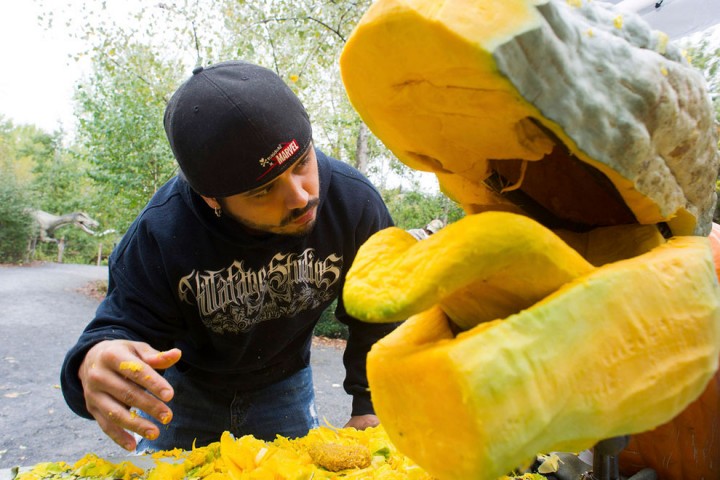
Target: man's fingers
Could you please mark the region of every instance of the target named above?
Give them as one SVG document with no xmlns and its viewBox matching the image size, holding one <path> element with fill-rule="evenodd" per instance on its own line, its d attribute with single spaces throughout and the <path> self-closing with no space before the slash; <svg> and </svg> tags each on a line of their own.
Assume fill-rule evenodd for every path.
<svg viewBox="0 0 720 480">
<path fill-rule="evenodd" d="M 79 374 L 84 390 L 87 409 L 98 422 L 103 431 L 122 447 L 130 450 L 135 448 L 135 438 L 126 431 L 131 431 L 151 440 L 157 438 L 160 432 L 154 423 L 136 414 L 131 408 L 141 410 L 162 424 L 168 424 L 172 418 L 172 412 L 166 404 L 173 396 L 174 392 L 170 385 L 156 369 L 165 369 L 175 364 L 181 355 L 180 349 L 172 349 L 165 352 L 159 352 L 145 343 L 126 341 L 105 341 L 97 344 L 89 350 L 80 368 Z"/>
<path fill-rule="evenodd" d="M 164 392 L 166 397 L 172 398 L 172 389 L 167 382 L 153 370 L 148 368 L 149 373 L 143 376 L 140 380 L 126 377 L 118 377 L 113 381 L 109 381 L 106 385 L 107 393 L 123 405 L 129 407 L 134 407 L 145 412 L 163 424 L 169 423 L 172 418 L 172 412 L 164 402 L 164 398 L 158 399 L 156 394 L 152 393 L 152 389 L 156 390 L 159 388 Z M 147 437 L 143 432 L 137 431 L 141 435 Z"/>
<path fill-rule="evenodd" d="M 165 351 L 158 351 L 146 345 L 137 348 L 136 353 L 141 361 L 136 364 L 131 363 L 120 364 L 120 370 L 123 375 L 133 379 L 157 397 L 166 402 L 172 399 L 173 393 L 173 389 L 165 379 L 158 373 L 154 370 L 163 370 L 168 368 L 175 364 L 181 357 L 181 351 L 176 348 Z M 150 369 L 144 370 L 143 364 Z"/>
<path fill-rule="evenodd" d="M 151 440 L 157 438 L 159 434 L 159 430 L 153 423 L 137 414 L 134 410 L 130 410 L 116 401 L 112 396 L 104 395 L 97 395 L 94 402 L 89 407 L 90 412 L 96 420 L 101 429 L 120 446 L 128 450 L 134 450 L 136 446 L 135 438 L 127 431 L 131 431 Z"/>
<path fill-rule="evenodd" d="M 145 412 L 162 424 L 167 424 L 172 418 L 172 412 L 167 405 L 145 389 L 152 389 L 166 391 L 170 391 L 164 396 L 172 398 L 172 389 L 164 379 L 147 365 L 143 366 L 137 362 L 132 362 L 131 368 L 125 365 L 117 372 L 89 370 L 86 376 L 86 381 L 89 388 L 86 388 L 86 402 L 89 410 L 93 416 L 100 415 L 107 418 L 112 422 L 148 438 L 147 429 L 157 430 L 152 423 L 140 417 L 132 418 L 128 408 L 134 407 Z M 145 424 L 140 429 L 139 424 Z"/>
<path fill-rule="evenodd" d="M 137 443 L 134 436 L 129 433 L 118 425 L 108 421 L 99 416 L 95 416 L 97 422 L 103 432 L 117 444 L 126 450 L 131 451 L 135 450 Z"/>
<path fill-rule="evenodd" d="M 139 359 L 137 360 L 127 360 L 119 362 L 117 366 L 117 373 L 132 382 L 140 386 L 164 402 L 171 400 L 173 396 L 173 390 L 169 383 L 150 365 Z M 134 406 L 140 406 L 130 403 L 125 403 Z"/>
<path fill-rule="evenodd" d="M 141 352 L 141 358 L 149 365 L 155 369 L 163 370 L 168 368 L 175 364 L 181 357 L 181 351 L 176 348 L 159 352 L 155 351 Z"/>
<path fill-rule="evenodd" d="M 355 428 L 359 430 L 363 430 L 370 427 L 374 427 L 380 424 L 378 417 L 372 414 L 365 414 L 367 415 L 352 416 L 345 426 L 346 427 L 351 427 Z"/>
</svg>

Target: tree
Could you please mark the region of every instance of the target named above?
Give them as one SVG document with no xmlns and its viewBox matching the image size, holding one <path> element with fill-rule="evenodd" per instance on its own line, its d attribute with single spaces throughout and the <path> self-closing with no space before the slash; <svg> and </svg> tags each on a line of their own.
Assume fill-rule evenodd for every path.
<svg viewBox="0 0 720 480">
<path fill-rule="evenodd" d="M 371 163 L 381 157 L 399 163 L 376 138 L 360 127 L 362 123 L 347 99 L 340 77 L 338 61 L 342 47 L 361 16 L 370 5 L 371 0 L 349 0 L 293 1 L 289 0 L 243 1 L 177 0 L 172 2 L 139 6 L 126 15 L 126 21 L 119 25 L 106 3 L 84 3 L 80 11 L 66 17 L 70 30 L 78 30 L 76 37 L 90 46 L 80 55 L 93 58 L 105 57 L 124 69 L 145 77 L 143 65 L 130 65 L 122 55 L 128 44 L 141 44 L 156 57 L 175 65 L 174 79 L 185 77 L 194 65 L 206 65 L 229 59 L 244 59 L 273 69 L 292 87 L 306 106 L 313 122 L 315 143 L 330 155 L 355 166 L 365 173 L 372 175 Z M 44 16 L 48 27 L 64 17 L 54 3 Z M 368 162 L 358 162 L 357 151 L 367 152 Z"/>
<path fill-rule="evenodd" d="M 688 57 L 692 65 L 699 69 L 704 74 L 715 112 L 716 127 L 720 135 L 720 49 L 716 44 L 711 43 L 711 34 L 704 34 L 694 43 L 686 43 Z M 713 217 L 713 221 L 720 224 L 720 171 L 716 182 L 716 193 L 718 197 Z"/>
<path fill-rule="evenodd" d="M 161 185 L 175 174 L 176 166 L 165 137 L 162 122 L 164 109 L 174 84 L 176 65 L 161 60 L 143 45 L 130 44 L 123 50 L 122 58 L 114 58 L 97 51 L 93 58 L 93 75 L 78 87 L 76 96 L 79 119 L 78 134 L 78 147 L 74 152 L 75 157 L 89 166 L 88 176 L 97 184 L 98 193 L 95 204 L 105 224 L 119 231 L 123 231 Z"/>
<path fill-rule="evenodd" d="M 11 172 L 0 170 L 3 180 L 0 184 L 0 263 L 15 263 L 22 262 L 26 255 L 28 244 L 32 231 L 32 220 L 25 210 L 27 202 L 26 194 Z"/>
<path fill-rule="evenodd" d="M 432 194 L 414 190 L 407 191 L 397 188 L 383 192 L 383 198 L 397 226 L 404 229 L 422 228 L 434 219 L 441 219 L 446 225 L 462 218 L 465 214 L 460 207 L 442 194 Z"/>
<path fill-rule="evenodd" d="M 291 87 L 305 104 L 312 119 L 316 145 L 327 153 L 358 168 L 383 190 L 395 187 L 398 182 L 388 183 L 389 178 L 399 178 L 403 184 L 417 184 L 417 173 L 401 163 L 365 127 L 347 99 L 339 72 L 339 58 L 343 45 L 369 4 L 371 0 L 292 0 L 244 1 L 177 0 L 158 4 L 129 4 L 123 23 L 116 22 L 117 14 L 108 9 L 118 7 L 104 2 L 85 2 L 81 9 L 64 18 L 67 26 L 86 47 L 76 57 L 92 63 L 92 73 L 79 87 L 77 92 L 78 138 L 72 154 L 89 167 L 88 174 L 98 186 L 99 193 L 93 204 L 103 212 L 100 219 L 117 230 L 124 230 L 160 184 L 173 174 L 174 165 L 161 124 L 164 109 L 170 94 L 195 65 L 207 65 L 228 59 L 243 59 L 274 69 Z M 49 26 L 63 18 L 63 11 L 53 4 L 53 9 L 46 9 L 45 22 Z"/>
<path fill-rule="evenodd" d="M 27 210 L 30 201 L 25 184 L 18 181 L 18 173 L 25 174 L 27 161 L 18 162 L 17 143 L 22 137 L 11 121 L 0 116 L 0 180 L 0 234 L 0 263 L 15 263 L 24 260 L 31 233 L 32 222 Z"/>
</svg>

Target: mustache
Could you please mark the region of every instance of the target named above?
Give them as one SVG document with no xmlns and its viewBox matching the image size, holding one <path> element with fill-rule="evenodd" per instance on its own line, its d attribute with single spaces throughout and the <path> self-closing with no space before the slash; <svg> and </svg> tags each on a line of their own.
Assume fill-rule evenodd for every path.
<svg viewBox="0 0 720 480">
<path fill-rule="evenodd" d="M 300 209 L 295 209 L 290 212 L 286 217 L 281 220 L 281 226 L 284 226 L 301 217 L 314 208 L 319 204 L 319 199 L 320 198 L 316 197 L 309 200 L 306 206 Z"/>
</svg>

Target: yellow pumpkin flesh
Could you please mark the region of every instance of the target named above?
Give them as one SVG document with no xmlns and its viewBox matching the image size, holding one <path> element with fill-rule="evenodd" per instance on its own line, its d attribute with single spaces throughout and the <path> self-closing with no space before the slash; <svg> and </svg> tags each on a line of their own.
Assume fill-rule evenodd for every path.
<svg viewBox="0 0 720 480">
<path fill-rule="evenodd" d="M 605 3 L 554 0 L 376 0 L 347 43 L 340 63 L 349 98 L 370 129 L 407 165 L 435 173 L 444 191 L 461 204 L 469 216 L 419 244 L 397 228 L 379 233 L 362 247 L 349 273 L 344 293 L 345 309 L 359 319 L 376 322 L 408 319 L 400 328 L 374 346 L 368 358 L 368 380 L 378 416 L 396 446 L 439 479 L 494 478 L 549 450 L 582 450 L 605 438 L 650 430 L 672 419 L 701 394 L 719 365 L 720 294 L 708 242 L 719 161 L 712 109 L 702 78 L 662 33 L 650 30 L 638 17 L 620 14 Z M 704 475 L 715 467 L 695 463 L 693 473 Z"/>
</svg>

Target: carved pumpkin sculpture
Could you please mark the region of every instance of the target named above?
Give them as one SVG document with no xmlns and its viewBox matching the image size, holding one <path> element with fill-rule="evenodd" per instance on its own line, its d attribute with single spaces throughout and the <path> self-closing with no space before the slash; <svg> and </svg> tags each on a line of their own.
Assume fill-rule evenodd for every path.
<svg viewBox="0 0 720 480">
<path fill-rule="evenodd" d="M 396 227 L 379 232 L 362 247 L 347 277 L 344 300 L 348 313 L 369 322 L 408 321 L 373 347 L 368 357 L 368 377 L 376 411 L 394 444 L 439 479 L 495 478 L 531 460 L 537 452 L 583 450 L 608 437 L 637 433 L 622 459 L 625 471 L 651 465 L 666 479 L 719 477 L 717 376 L 720 347 L 720 293 L 709 239 L 718 165 L 717 138 L 710 101 L 702 78 L 662 33 L 652 30 L 638 17 L 622 14 L 602 2 L 548 0 L 377 0 L 365 15 L 344 48 L 340 66 L 349 98 L 370 129 L 408 166 L 436 173 L 442 189 L 463 206 L 468 216 L 420 242 Z M 685 435 L 710 444 L 703 456 L 692 456 Z M 681 457 L 685 470 L 662 470 L 663 456 Z M 676 423 L 681 437 L 668 438 L 661 424 Z M 704 414 L 682 413 L 690 405 Z"/>
<path fill-rule="evenodd" d="M 720 470 L 720 371 L 718 371 L 700 396 L 674 419 L 652 430 L 631 437 L 629 445 L 622 451 L 620 456 L 623 475 L 631 475 L 646 467 L 654 468 L 661 479 L 692 479 L 706 480 L 718 477 Z M 709 237 L 715 264 L 716 272 L 720 279 L 720 225 L 714 223 Z"/>
</svg>

